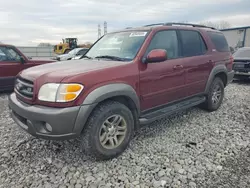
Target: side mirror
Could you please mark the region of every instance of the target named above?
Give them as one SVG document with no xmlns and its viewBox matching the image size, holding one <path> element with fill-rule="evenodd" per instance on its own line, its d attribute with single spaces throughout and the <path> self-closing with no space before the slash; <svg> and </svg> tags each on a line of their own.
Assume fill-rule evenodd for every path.
<svg viewBox="0 0 250 188">
<path fill-rule="evenodd" d="M 33 58 L 29 56 L 26 58 L 31 59 Z"/>
<path fill-rule="evenodd" d="M 167 54 L 166 50 L 160 49 L 155 49 L 151 51 L 150 51 L 145 60 L 144 59 L 144 63 L 155 63 L 165 61 L 167 60 Z"/>
<path fill-rule="evenodd" d="M 24 64 L 25 63 L 25 59 L 22 55 L 20 58 L 21 63 Z"/>
</svg>

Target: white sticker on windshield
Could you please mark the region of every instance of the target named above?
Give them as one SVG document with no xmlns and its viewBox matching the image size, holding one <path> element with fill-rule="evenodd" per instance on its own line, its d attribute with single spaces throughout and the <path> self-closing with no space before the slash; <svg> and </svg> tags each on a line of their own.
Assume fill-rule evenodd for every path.
<svg viewBox="0 0 250 188">
<path fill-rule="evenodd" d="M 134 32 L 130 34 L 129 37 L 135 37 L 144 36 L 148 33 L 146 32 Z"/>
</svg>

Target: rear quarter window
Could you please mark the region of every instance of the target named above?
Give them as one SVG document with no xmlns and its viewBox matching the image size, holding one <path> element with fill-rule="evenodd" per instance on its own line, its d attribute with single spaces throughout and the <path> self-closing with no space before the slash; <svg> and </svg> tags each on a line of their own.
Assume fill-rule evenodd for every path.
<svg viewBox="0 0 250 188">
<path fill-rule="evenodd" d="M 191 30 L 179 30 L 180 35 L 182 43 L 182 53 L 183 57 L 189 57 L 202 55 L 206 53 L 207 49 L 207 47 L 202 37 L 199 32 Z"/>
<path fill-rule="evenodd" d="M 224 35 L 225 34 L 219 33 L 221 32 L 216 32 L 208 31 L 208 34 L 211 40 L 215 46 L 217 51 L 222 52 L 230 52 L 230 49 L 227 41 Z"/>
</svg>

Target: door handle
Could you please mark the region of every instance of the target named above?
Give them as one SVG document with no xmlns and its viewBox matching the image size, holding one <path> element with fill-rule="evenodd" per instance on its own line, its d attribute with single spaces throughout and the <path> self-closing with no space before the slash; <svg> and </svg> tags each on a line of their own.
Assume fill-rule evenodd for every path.
<svg viewBox="0 0 250 188">
<path fill-rule="evenodd" d="M 175 65 L 173 68 L 174 70 L 183 69 L 183 65 Z"/>
</svg>

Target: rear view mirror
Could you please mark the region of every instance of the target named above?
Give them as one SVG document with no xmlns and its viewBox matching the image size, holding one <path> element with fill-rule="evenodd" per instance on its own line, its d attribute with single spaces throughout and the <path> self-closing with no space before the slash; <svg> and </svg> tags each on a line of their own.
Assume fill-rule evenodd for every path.
<svg viewBox="0 0 250 188">
<path fill-rule="evenodd" d="M 150 51 L 145 60 L 145 63 L 154 63 L 161 62 L 167 60 L 167 54 L 166 50 L 160 49 L 155 49 L 151 51 Z"/>
</svg>

